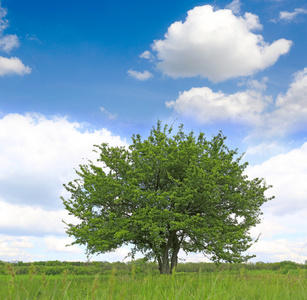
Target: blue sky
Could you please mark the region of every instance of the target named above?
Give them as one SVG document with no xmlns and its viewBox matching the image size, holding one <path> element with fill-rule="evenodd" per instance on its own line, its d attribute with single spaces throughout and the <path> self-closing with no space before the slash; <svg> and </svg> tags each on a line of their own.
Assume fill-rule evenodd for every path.
<svg viewBox="0 0 307 300">
<path fill-rule="evenodd" d="M 228 138 L 227 144 L 245 154 L 244 159 L 250 163 L 246 172 L 249 177 L 264 177 L 273 187 L 269 193 L 275 195 L 276 199 L 265 205 L 262 224 L 252 230 L 253 237 L 262 234 L 259 242 L 248 251 L 257 255 L 256 261 L 272 261 L 289 260 L 304 262 L 307 258 L 306 218 L 307 214 L 307 79 L 307 38 L 306 34 L 307 4 L 303 0 L 197 1 L 100 1 L 36 1 L 2 0 L 0 11 L 0 254 L 0 260 L 85 260 L 84 249 L 76 246 L 65 247 L 71 240 L 66 236 L 61 219 L 69 220 L 59 197 L 66 194 L 61 185 L 75 178 L 74 169 L 87 158 L 96 159 L 91 150 L 93 144 L 107 142 L 113 145 L 129 145 L 131 134 L 140 133 L 145 138 L 158 119 L 166 123 L 184 124 L 187 131 L 204 132 L 209 137 L 221 129 Z M 115 252 L 102 255 L 91 259 L 115 261 L 124 259 L 129 249 L 123 248 Z M 200 254 L 192 254 L 187 257 L 182 252 L 181 257 L 189 261 L 205 260 Z"/>
</svg>

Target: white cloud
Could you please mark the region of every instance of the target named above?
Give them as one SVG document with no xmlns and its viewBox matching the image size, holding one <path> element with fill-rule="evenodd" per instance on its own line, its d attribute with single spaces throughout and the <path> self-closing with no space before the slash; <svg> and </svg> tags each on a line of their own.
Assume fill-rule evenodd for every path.
<svg viewBox="0 0 307 300">
<path fill-rule="evenodd" d="M 252 33 L 252 31 L 261 29 L 262 27 L 257 16 L 247 12 L 243 17 L 236 17 L 230 10 L 226 9 L 215 10 L 209 5 L 197 7 L 189 11 L 185 22 L 175 22 L 169 27 L 164 40 L 155 40 L 151 48 L 157 52 L 157 58 L 161 61 L 156 65 L 163 73 L 174 78 L 200 76 L 205 77 L 212 81 L 216 82 L 240 76 L 247 76 L 264 69 L 274 64 L 280 56 L 289 52 L 292 42 L 284 39 L 280 39 L 270 44 L 264 41 L 263 36 Z"/>
<path fill-rule="evenodd" d="M 84 251 L 76 245 L 70 245 L 73 241 L 73 239 L 69 237 L 67 238 L 61 238 L 50 236 L 44 238 L 44 241 L 47 248 L 47 251 L 63 252 L 76 253 L 80 253 Z M 69 245 L 71 246 L 66 246 Z"/>
<path fill-rule="evenodd" d="M 224 8 L 232 10 L 233 13 L 236 14 L 240 14 L 241 7 L 241 3 L 240 0 L 235 0 L 233 1 L 228 5 Z"/>
<path fill-rule="evenodd" d="M 154 59 L 154 56 L 151 52 L 147 50 L 148 51 L 145 51 L 138 57 L 142 58 L 147 59 L 151 61 Z"/>
<path fill-rule="evenodd" d="M 307 258 L 307 253 L 306 248 L 307 240 L 302 240 L 290 241 L 286 239 L 278 239 L 276 240 L 261 240 L 256 243 L 252 245 L 248 252 L 257 255 L 258 259 L 253 259 L 253 261 L 258 261 L 260 256 L 264 260 L 270 262 L 277 262 L 287 260 L 293 261 L 299 263 L 304 263 Z"/>
<path fill-rule="evenodd" d="M 78 167 L 79 164 L 88 162 L 82 158 L 96 160 L 97 154 L 93 153 L 93 145 L 105 142 L 111 145 L 128 145 L 118 136 L 114 136 L 111 132 L 106 129 L 88 131 L 85 124 L 81 124 L 76 122 L 69 122 L 66 118 L 60 117 L 47 118 L 43 115 L 33 114 L 19 115 L 21 114 L 10 114 L 0 119 L 0 144 L 2 145 L 0 149 L 0 199 L 13 204 L 34 205 L 42 207 L 56 208 L 63 207 L 59 198 L 64 192 L 62 184 L 77 177 L 73 169 Z"/>
<path fill-rule="evenodd" d="M 153 78 L 153 74 L 146 70 L 143 72 L 141 72 L 135 71 L 131 69 L 127 71 L 128 75 L 138 80 L 143 81 L 150 79 L 152 76 Z"/>
<path fill-rule="evenodd" d="M 267 87 L 268 77 L 263 77 L 261 81 L 255 80 L 247 80 L 240 83 L 239 86 L 243 86 L 245 85 L 250 89 L 258 91 L 265 91 Z"/>
<path fill-rule="evenodd" d="M 263 218 L 263 219 L 260 224 L 259 224 L 255 227 L 254 227 L 250 230 L 251 236 L 254 238 L 258 238 L 260 234 L 261 236 L 261 240 L 266 239 L 270 239 L 275 235 L 277 235 L 283 233 L 291 233 L 291 231 L 282 224 L 281 225 L 280 220 L 276 221 L 274 217 L 270 215 L 269 217 Z"/>
<path fill-rule="evenodd" d="M 251 80 L 243 81 L 240 85 L 245 85 L 249 88 L 245 91 L 232 94 L 226 94 L 220 91 L 215 93 L 209 87 L 194 88 L 180 93 L 178 98 L 174 101 L 166 102 L 166 106 L 174 109 L 174 111 L 182 116 L 194 119 L 201 123 L 225 122 L 239 123 L 253 126 L 253 130 L 245 140 L 251 140 L 251 138 L 263 138 L 282 137 L 297 131 L 305 130 L 307 122 L 307 67 L 305 69 L 296 73 L 293 80 L 285 94 L 279 94 L 275 100 L 270 96 L 263 95 L 266 88 L 268 78 L 264 77 L 261 81 Z"/>
<path fill-rule="evenodd" d="M 16 57 L 9 58 L 0 56 L 0 76 L 11 75 L 23 75 L 31 73 L 31 68 L 24 65 L 20 59 Z M 0 50 L 4 51 L 8 53 L 13 49 L 19 47 L 19 40 L 17 36 L 9 34 L 10 35 L 3 35 L 3 32 L 9 25 L 8 21 L 5 19 L 7 12 L 1 5 L 0 1 Z"/>
<path fill-rule="evenodd" d="M 24 250 L 26 249 L 24 248 L 31 248 L 33 247 L 33 243 L 31 242 L 29 237 L 22 236 L 20 237 L 15 237 L 7 236 L 2 234 L 1 236 L 0 234 L 0 254 L 1 260 L 7 259 L 8 260 L 12 259 L 13 260 L 17 259 L 20 260 L 25 259 L 30 259 L 28 258 L 32 256 Z"/>
<path fill-rule="evenodd" d="M 7 20 L 5 18 L 7 14 L 7 10 L 1 6 L 1 2 L 0 4 L 0 33 L 4 31 L 9 25 Z"/>
<path fill-rule="evenodd" d="M 293 81 L 290 86 L 290 87 L 285 95 L 280 94 L 277 98 L 276 103 L 278 117 L 286 111 L 287 113 L 293 115 L 297 119 L 305 120 L 307 113 L 307 105 L 306 107 L 307 102 L 306 98 L 307 90 L 307 68 L 303 68 L 305 69 L 296 73 Z M 298 113 L 303 113 L 301 114 L 298 117 Z"/>
<path fill-rule="evenodd" d="M 30 243 L 30 238 L 25 236 L 17 237 L 6 237 L 3 235 L 1 235 L 0 238 L 1 242 L 6 241 L 6 243 L 9 239 L 10 243 L 10 246 L 13 247 L 31 248 L 33 247 L 33 243 L 31 241 Z"/>
<path fill-rule="evenodd" d="M 45 210 L 38 207 L 27 205 L 18 205 L 10 204 L 4 201 L 0 201 L 0 228 L 2 233 L 10 234 L 15 235 L 25 235 L 40 236 L 46 234 L 65 234 L 65 224 L 61 221 L 63 220 L 69 223 L 76 223 L 79 221 L 68 214 L 68 213 L 65 209 L 53 210 Z"/>
<path fill-rule="evenodd" d="M 14 48 L 20 47 L 19 46 L 19 40 L 17 36 L 15 35 L 6 35 L 1 38 L 0 39 L 0 47 L 3 51 L 8 52 L 9 52 Z"/>
<path fill-rule="evenodd" d="M 31 68 L 27 66 L 25 66 L 19 58 L 15 57 L 8 58 L 0 56 L 0 76 L 9 75 L 15 75 L 13 74 L 21 75 L 30 74 L 31 72 Z"/>
<path fill-rule="evenodd" d="M 291 214 L 283 215 L 278 215 L 269 213 L 267 208 L 271 205 L 278 205 L 278 197 L 269 203 L 264 205 L 263 211 L 264 211 L 263 217 L 261 223 L 251 230 L 251 234 L 253 238 L 258 237 L 261 233 L 261 240 L 272 240 L 275 238 L 287 237 L 289 241 L 293 241 L 297 239 L 298 236 L 305 236 L 305 225 L 306 221 L 307 211 L 299 211 Z"/>
<path fill-rule="evenodd" d="M 265 178 L 268 184 L 273 185 L 273 187 L 266 193 L 269 195 L 275 195 L 276 198 L 265 205 L 265 211 L 273 215 L 281 216 L 289 214 L 294 214 L 299 212 L 307 214 L 307 204 L 306 200 L 307 190 L 307 141 L 299 148 L 291 151 L 285 154 L 281 154 L 273 157 L 262 163 L 254 166 L 249 166 L 246 171 L 246 172 L 250 178 L 261 177 Z"/>
<path fill-rule="evenodd" d="M 262 116 L 263 121 L 262 121 L 261 125 L 256 128 L 253 135 L 258 135 L 270 137 L 277 136 L 283 136 L 286 134 L 299 130 L 304 129 L 307 123 L 307 100 L 306 96 L 307 92 L 307 67 L 305 69 L 295 74 L 294 79 L 289 88 L 285 94 L 279 94 L 276 100 L 275 106 L 272 112 L 267 113 Z"/>
<path fill-rule="evenodd" d="M 268 184 L 272 184 L 273 188 L 268 191 L 267 195 L 275 194 L 276 198 L 263 205 L 262 210 L 264 212 L 262 222 L 250 231 L 254 238 L 261 234 L 259 242 L 253 245 L 248 252 L 257 255 L 254 261 L 260 260 L 265 261 L 276 261 L 289 260 L 302 263 L 307 259 L 307 241 L 305 237 L 305 233 L 307 213 L 306 194 L 307 190 L 306 186 L 307 156 L 307 142 L 299 148 L 282 155 L 277 155 L 271 158 L 259 165 L 248 167 L 247 173 L 250 178 L 259 177 L 264 177 Z"/>
<path fill-rule="evenodd" d="M 293 12 L 283 11 L 282 10 L 279 14 L 279 18 L 276 20 L 277 19 L 271 20 L 276 23 L 278 21 L 283 21 L 290 22 L 295 20 L 293 19 L 296 19 L 298 15 L 303 14 L 307 14 L 307 10 L 305 9 L 300 8 L 296 8 Z"/>
<path fill-rule="evenodd" d="M 221 92 L 213 92 L 209 87 L 204 87 L 202 88 L 193 88 L 188 91 L 180 92 L 178 99 L 175 101 L 166 102 L 167 107 L 172 108 L 178 113 L 188 117 L 195 118 L 202 123 L 208 123 L 230 121 L 237 123 L 252 124 L 256 124 L 260 122 L 260 115 L 266 107 L 270 98 L 265 99 L 260 92 L 249 90 L 245 92 L 240 92 L 233 94 L 227 95 Z"/>
<path fill-rule="evenodd" d="M 0 4 L 0 49 L 6 52 L 10 52 L 13 48 L 19 47 L 19 40 L 17 36 L 15 35 L 3 35 L 3 31 L 9 26 L 8 20 L 5 19 L 5 18 L 7 14 L 6 8 L 5 10 L 1 5 L 1 1 Z"/>
<path fill-rule="evenodd" d="M 54 237 L 54 235 L 65 236 L 65 225 L 62 220 L 72 224 L 79 221 L 68 214 L 59 198 L 61 195 L 68 196 L 62 185 L 77 177 L 74 170 L 81 163 L 88 163 L 81 158 L 97 159 L 97 154 L 93 153 L 93 145 L 105 142 L 113 146 L 127 146 L 126 142 L 106 129 L 96 130 L 90 130 L 88 125 L 75 122 L 70 122 L 64 117 L 57 117 L 47 118 L 42 115 L 32 113 L 24 115 L 16 114 L 9 114 L 0 119 L 0 162 L 1 166 L 0 173 L 0 232 L 7 235 L 0 236 L 0 254 L 2 259 L 9 260 L 14 259 L 28 261 L 50 257 L 63 260 L 63 255 L 57 258 L 57 253 L 66 253 L 75 254 L 76 259 L 80 259 L 80 248 L 76 246 L 64 248 L 64 244 L 70 243 L 72 239 Z M 28 239 L 19 238 L 22 235 L 29 235 Z"/>
<path fill-rule="evenodd" d="M 275 140 L 274 141 L 268 140 L 264 140 L 263 142 L 257 143 L 257 140 L 255 144 L 248 146 L 247 150 L 245 152 L 244 158 L 246 159 L 247 157 L 253 159 L 254 162 L 256 158 L 257 158 L 257 156 L 261 158 L 261 161 L 263 161 L 263 157 L 267 157 L 268 158 L 282 153 L 286 153 L 289 149 L 288 147 Z"/>
<path fill-rule="evenodd" d="M 117 118 L 118 116 L 117 114 L 113 114 L 108 111 L 103 107 L 101 107 L 99 108 L 101 112 L 107 115 L 109 119 L 113 120 Z"/>
</svg>

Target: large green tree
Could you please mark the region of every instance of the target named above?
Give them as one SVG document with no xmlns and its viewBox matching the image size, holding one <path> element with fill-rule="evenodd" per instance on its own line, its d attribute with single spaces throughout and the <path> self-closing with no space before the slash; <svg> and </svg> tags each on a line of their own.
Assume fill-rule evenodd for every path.
<svg viewBox="0 0 307 300">
<path fill-rule="evenodd" d="M 157 126 L 153 127 L 148 138 L 144 141 L 140 135 L 133 135 L 130 147 L 111 147 L 106 144 L 94 146 L 99 154 L 98 165 L 90 162 L 86 165 L 80 165 L 80 170 L 76 171 L 78 179 L 64 186 L 71 195 L 70 199 L 61 198 L 68 212 L 80 220 L 78 224 L 67 224 L 67 233 L 75 238 L 74 244 L 86 245 L 88 255 L 113 251 L 123 245 L 132 245 L 131 253 L 132 257 L 139 250 L 146 258 L 157 260 L 161 274 L 169 274 L 177 264 L 179 249 L 187 252 L 202 252 L 215 262 L 242 262 L 252 257 L 242 255 L 254 242 L 249 233 L 249 229 L 260 222 L 261 205 L 269 199 L 264 194 L 268 188 L 263 179 L 248 180 L 244 173 L 247 163 L 241 163 L 241 159 L 236 150 L 230 150 L 225 144 L 225 138 L 221 132 L 208 141 L 202 132 L 196 137 L 193 132 L 186 134 L 181 125 L 176 133 L 172 135 L 173 129 L 158 122 Z"/>
</svg>

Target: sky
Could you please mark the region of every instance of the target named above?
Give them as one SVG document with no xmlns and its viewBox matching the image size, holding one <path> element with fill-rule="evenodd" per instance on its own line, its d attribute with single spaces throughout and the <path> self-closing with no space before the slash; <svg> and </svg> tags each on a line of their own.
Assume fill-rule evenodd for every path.
<svg viewBox="0 0 307 300">
<path fill-rule="evenodd" d="M 81 260 L 123 261 L 130 249 L 125 246 L 114 252 L 86 258 L 84 246 L 65 246 L 74 240 L 66 235 L 63 222 L 72 220 L 65 210 L 60 197 L 69 197 L 62 185 L 76 178 L 75 169 L 89 160 L 98 158 L 92 150 L 94 144 L 108 143 L 113 146 L 127 146 L 131 141 L 131 135 L 139 133 L 144 139 L 159 119 L 165 124 L 184 125 L 185 131 L 204 132 L 208 138 L 222 130 L 227 137 L 226 144 L 232 149 L 238 148 L 239 153 L 245 153 L 243 160 L 249 162 L 246 172 L 250 179 L 261 176 L 273 187 L 267 192 L 267 196 L 275 195 L 275 199 L 263 205 L 262 223 L 251 230 L 252 237 L 261 237 L 247 252 L 256 256 L 252 261 L 273 262 L 287 260 L 303 263 L 307 260 L 307 58 L 307 4 L 304 0 L 196 1 L 191 0 L 121 1 L 75 1 L 2 0 L 0 6 L 0 261 Z M 184 261 L 208 261 L 202 254 L 179 254 Z"/>
</svg>

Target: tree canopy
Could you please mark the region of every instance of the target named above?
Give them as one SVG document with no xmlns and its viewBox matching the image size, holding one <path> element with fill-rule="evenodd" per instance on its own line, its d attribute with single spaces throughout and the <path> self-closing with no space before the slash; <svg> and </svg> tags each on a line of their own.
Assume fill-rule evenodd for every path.
<svg viewBox="0 0 307 300">
<path fill-rule="evenodd" d="M 81 220 L 76 224 L 67 224 L 67 233 L 75 238 L 74 244 L 86 245 L 88 254 L 96 254 L 110 252 L 124 245 L 132 245 L 131 256 L 140 251 L 146 258 L 157 260 L 161 274 L 169 274 L 177 264 L 179 250 L 203 253 L 215 262 L 243 262 L 254 256 L 243 254 L 255 241 L 250 235 L 249 230 L 260 222 L 261 205 L 272 198 L 268 198 L 264 194 L 268 187 L 263 179 L 256 178 L 251 180 L 243 173 L 248 163 L 241 163 L 242 156 L 238 156 L 237 149 L 231 151 L 225 144 L 226 137 L 220 132 L 209 141 L 201 131 L 197 136 L 192 132 L 185 134 L 182 124 L 173 135 L 173 128 L 158 122 L 156 127 L 153 127 L 148 138 L 143 140 L 140 135 L 133 135 L 130 147 L 111 147 L 106 144 L 94 145 L 99 157 L 96 164 L 90 161 L 85 165 L 80 165 L 80 170 L 75 170 L 79 178 L 64 186 L 71 195 L 69 199 L 62 198 L 64 204 L 69 213 Z"/>
</svg>

